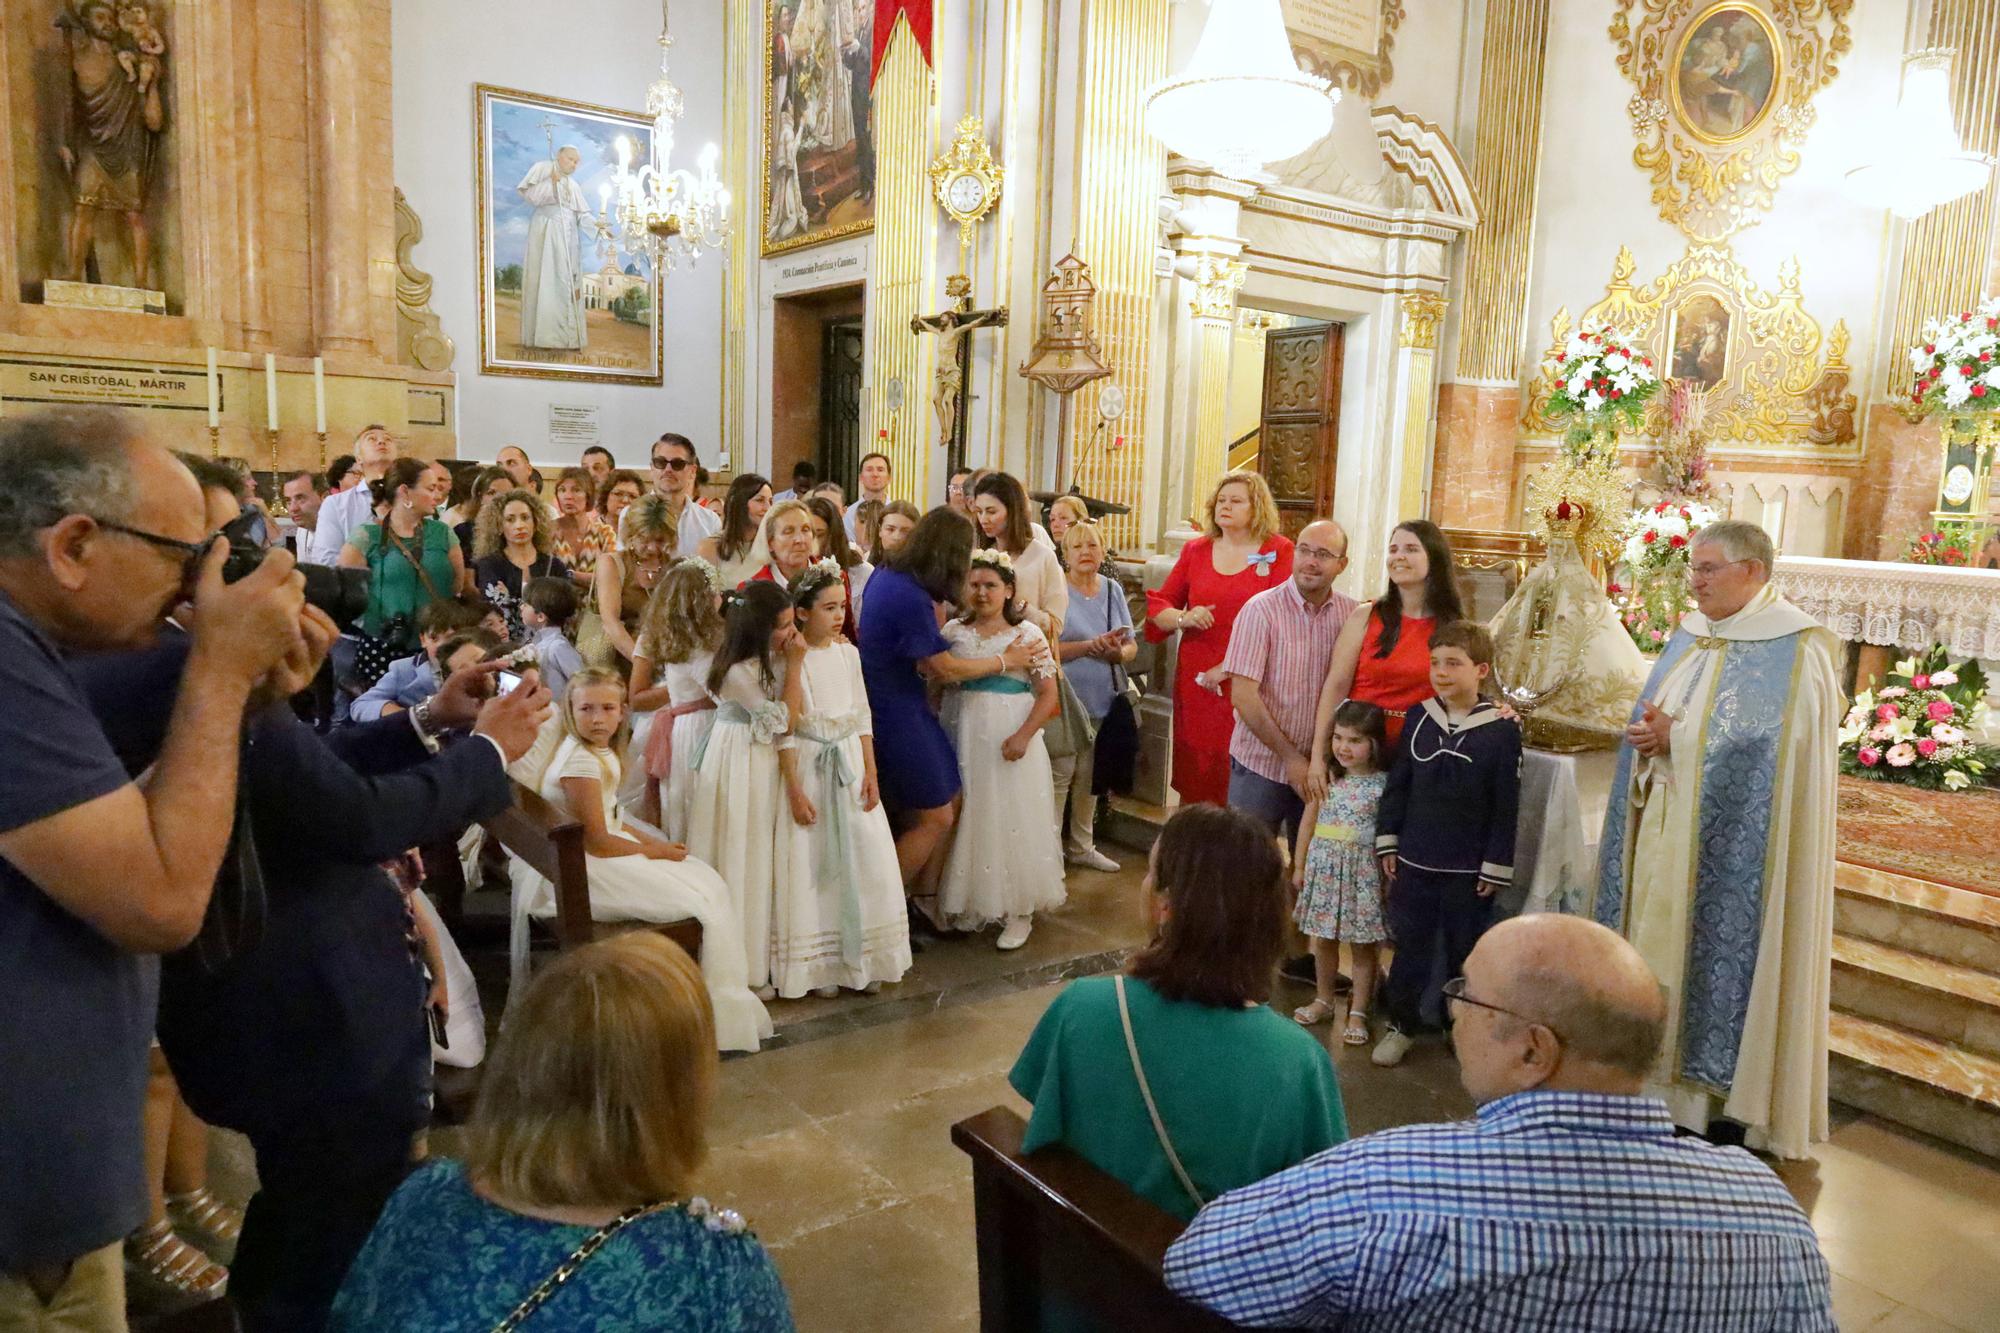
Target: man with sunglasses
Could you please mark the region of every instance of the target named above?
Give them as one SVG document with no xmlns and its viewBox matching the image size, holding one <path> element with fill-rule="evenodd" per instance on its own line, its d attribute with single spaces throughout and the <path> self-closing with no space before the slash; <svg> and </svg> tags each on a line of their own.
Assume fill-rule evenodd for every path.
<svg viewBox="0 0 2000 1333">
<path fill-rule="evenodd" d="M 278 551 L 234 585 L 221 579 L 226 547 L 205 531 L 202 493 L 184 465 L 138 435 L 134 418 L 114 412 L 59 409 L 0 420 L 0 755 L 0 1056 L 0 1323 L 7 1327 L 62 1307 L 83 1327 L 124 1328 L 121 1242 L 148 1211 L 140 1132 L 155 1005 L 158 955 L 184 946 L 199 929 L 233 825 L 243 709 L 257 689 L 288 695 L 308 683 L 333 638 L 333 625 L 306 604 L 291 556 Z M 152 776 L 143 787 L 129 779 L 62 656 L 66 652 L 144 648 L 183 602 L 192 637 L 187 669 Z"/>
<path fill-rule="evenodd" d="M 650 461 L 656 489 L 668 502 L 678 524 L 677 555 L 682 558 L 696 556 L 703 541 L 719 535 L 722 525 L 719 517 L 697 503 L 698 454 L 694 445 L 686 436 L 670 432 L 662 435 L 652 448 Z"/>
<path fill-rule="evenodd" d="M 1479 1109 L 1469 1123 L 1400 1126 L 1358 1138 L 1211 1203 L 1166 1253 L 1167 1285 L 1241 1325 L 1276 1327 L 1511 1333 L 1523 1329 L 1642 1329 L 1652 1333 L 1834 1333 L 1829 1272 L 1808 1219 L 1773 1172 L 1747 1152 L 1677 1136 L 1667 1105 L 1645 1087 L 1668 1026 L 1667 996 L 1639 954 L 1613 931 L 1580 918 L 1536 914 L 1489 929 L 1445 990 L 1462 1084 Z"/>
</svg>

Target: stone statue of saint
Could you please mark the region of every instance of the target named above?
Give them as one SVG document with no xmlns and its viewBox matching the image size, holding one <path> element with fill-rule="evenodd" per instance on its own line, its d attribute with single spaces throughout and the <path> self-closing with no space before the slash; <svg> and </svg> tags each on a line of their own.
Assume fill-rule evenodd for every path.
<svg viewBox="0 0 2000 1333">
<path fill-rule="evenodd" d="M 516 188 L 523 200 L 534 207 L 525 248 L 520 316 L 520 341 L 524 347 L 581 351 L 586 345 L 579 225 L 591 210 L 574 175 L 581 157 L 574 146 L 562 146 L 550 160 L 537 162 Z"/>
<path fill-rule="evenodd" d="M 57 20 L 68 41 L 69 93 L 58 154 L 71 179 L 74 203 L 66 255 L 68 273 L 74 281 L 85 281 L 97 212 L 119 213 L 130 230 L 134 286 L 152 287 L 152 237 L 145 213 L 153 159 L 166 118 L 161 88 L 167 49 L 144 3 L 113 4 L 106 0 L 84 0 Z"/>
</svg>

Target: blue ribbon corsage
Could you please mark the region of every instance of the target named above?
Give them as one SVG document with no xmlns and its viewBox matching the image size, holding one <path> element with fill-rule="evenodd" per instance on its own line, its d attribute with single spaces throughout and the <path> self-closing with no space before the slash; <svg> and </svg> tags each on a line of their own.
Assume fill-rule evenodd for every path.
<svg viewBox="0 0 2000 1333">
<path fill-rule="evenodd" d="M 1269 578 L 1274 566 L 1277 552 L 1273 551 L 1250 555 L 1247 560 L 1247 565 L 1255 568 L 1259 578 Z"/>
</svg>

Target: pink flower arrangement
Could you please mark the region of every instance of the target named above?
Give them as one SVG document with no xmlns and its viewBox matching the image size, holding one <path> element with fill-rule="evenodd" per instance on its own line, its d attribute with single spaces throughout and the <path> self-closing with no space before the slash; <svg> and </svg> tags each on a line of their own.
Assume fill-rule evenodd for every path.
<svg viewBox="0 0 2000 1333">
<path fill-rule="evenodd" d="M 1841 769 L 1849 775 L 1902 782 L 1934 790 L 1959 791 L 1984 783 L 2000 763 L 2000 752 L 1978 741 L 1986 711 L 1986 678 L 1975 660 L 1953 668 L 1940 645 L 1917 657 L 1897 662 L 1880 688 L 1857 694 L 1839 729 Z"/>
</svg>

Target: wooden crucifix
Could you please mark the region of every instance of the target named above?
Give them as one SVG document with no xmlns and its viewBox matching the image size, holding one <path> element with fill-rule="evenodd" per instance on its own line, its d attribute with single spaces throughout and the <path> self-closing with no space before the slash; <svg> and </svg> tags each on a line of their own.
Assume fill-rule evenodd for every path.
<svg viewBox="0 0 2000 1333">
<path fill-rule="evenodd" d="M 1005 327 L 1010 314 L 1005 306 L 988 309 L 974 309 L 970 280 L 962 274 L 947 278 L 947 295 L 954 298 L 954 304 L 935 316 L 913 316 L 910 327 L 914 334 L 935 333 L 942 342 L 937 366 L 933 400 L 950 469 L 963 468 L 968 409 L 965 385 L 970 366 L 970 336 L 976 329 Z"/>
</svg>

